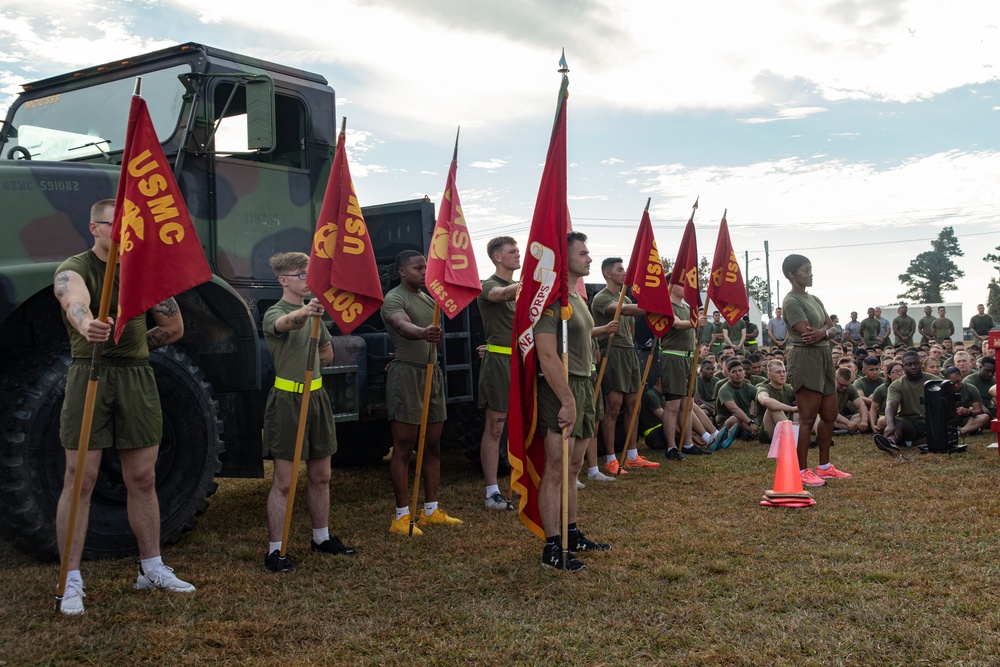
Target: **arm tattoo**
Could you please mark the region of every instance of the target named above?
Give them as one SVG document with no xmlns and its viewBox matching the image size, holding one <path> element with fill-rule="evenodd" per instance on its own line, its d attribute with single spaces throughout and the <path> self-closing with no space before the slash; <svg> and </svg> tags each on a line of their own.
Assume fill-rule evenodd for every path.
<svg viewBox="0 0 1000 667">
<path fill-rule="evenodd" d="M 62 298 L 68 292 L 69 272 L 63 271 L 58 274 L 55 278 L 54 289 L 57 298 Z"/>
<path fill-rule="evenodd" d="M 149 349 L 153 350 L 164 346 L 166 342 L 169 338 L 169 334 L 160 327 L 155 327 L 147 331 L 147 341 Z"/>
<path fill-rule="evenodd" d="M 300 327 L 304 325 L 304 321 L 302 317 L 298 316 L 292 316 L 291 321 L 296 327 Z"/>
<path fill-rule="evenodd" d="M 69 305 L 67 312 L 67 316 L 76 327 L 79 328 L 85 320 L 89 318 L 91 314 L 88 307 L 79 302 L 74 302 Z"/>
<path fill-rule="evenodd" d="M 167 317 L 172 317 L 178 314 L 179 310 L 179 307 L 175 299 L 171 297 L 155 306 L 153 310 L 158 314 Z"/>
</svg>

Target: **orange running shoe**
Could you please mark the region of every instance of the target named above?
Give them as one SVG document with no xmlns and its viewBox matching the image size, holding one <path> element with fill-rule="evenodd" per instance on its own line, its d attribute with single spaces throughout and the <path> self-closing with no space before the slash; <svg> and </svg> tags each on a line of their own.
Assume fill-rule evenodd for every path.
<svg viewBox="0 0 1000 667">
<path fill-rule="evenodd" d="M 825 480 L 817 476 L 811 468 L 807 468 L 800 473 L 801 479 L 801 483 L 805 486 L 816 487 L 825 485 Z"/>
<path fill-rule="evenodd" d="M 660 467 L 660 463 L 651 461 L 638 454 L 636 458 L 637 459 L 633 460 L 626 458 L 625 464 L 625 468 L 656 468 Z"/>
<path fill-rule="evenodd" d="M 626 470 L 622 469 L 619 465 L 617 459 L 607 463 L 605 468 L 608 474 L 615 476 L 620 475 L 624 475 L 628 474 Z"/>
<path fill-rule="evenodd" d="M 824 470 L 817 466 L 815 472 L 816 476 L 822 479 L 851 479 L 853 475 L 836 469 L 831 463 L 828 469 Z"/>
</svg>

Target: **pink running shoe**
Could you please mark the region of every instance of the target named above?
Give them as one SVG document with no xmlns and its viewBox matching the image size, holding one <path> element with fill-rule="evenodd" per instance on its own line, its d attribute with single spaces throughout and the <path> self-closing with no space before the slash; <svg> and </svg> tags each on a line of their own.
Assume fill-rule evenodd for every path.
<svg viewBox="0 0 1000 667">
<path fill-rule="evenodd" d="M 825 485 L 825 481 L 814 473 L 812 469 L 807 468 L 800 473 L 801 479 L 803 486 L 816 487 Z"/>
<path fill-rule="evenodd" d="M 851 479 L 853 475 L 836 469 L 831 463 L 828 469 L 824 470 L 817 466 L 815 473 L 816 476 L 824 480 L 829 479 Z"/>
</svg>

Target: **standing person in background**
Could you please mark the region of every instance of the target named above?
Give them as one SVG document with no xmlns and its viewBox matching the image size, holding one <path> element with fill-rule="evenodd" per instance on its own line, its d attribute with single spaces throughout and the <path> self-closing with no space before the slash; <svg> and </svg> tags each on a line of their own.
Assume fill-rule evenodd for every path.
<svg viewBox="0 0 1000 667">
<path fill-rule="evenodd" d="M 935 320 L 932 314 L 932 310 L 931 306 L 924 306 L 924 317 L 919 320 L 918 325 L 918 332 L 921 336 L 920 345 L 928 344 L 933 337 L 933 333 L 932 326 Z"/>
<path fill-rule="evenodd" d="M 889 335 L 891 332 L 891 324 L 889 320 L 882 316 L 882 311 L 880 307 L 875 307 L 875 318 L 880 322 L 880 327 L 876 344 L 879 349 L 884 348 L 889 342 Z"/>
<path fill-rule="evenodd" d="M 938 312 L 938 318 L 933 321 L 931 327 L 933 338 L 939 343 L 943 343 L 946 338 L 949 339 L 955 334 L 955 328 L 953 322 L 946 317 L 946 308 L 940 305 L 937 310 Z"/>
<path fill-rule="evenodd" d="M 895 340 L 896 347 L 912 347 L 914 343 L 913 338 L 917 330 L 916 322 L 907 313 L 909 307 L 905 304 L 901 304 L 897 310 L 897 316 L 892 323 L 892 329 Z"/>
<path fill-rule="evenodd" d="M 829 342 L 835 336 L 835 330 L 822 302 L 805 291 L 813 282 L 811 262 L 805 256 L 795 254 L 787 256 L 782 264 L 782 273 L 791 282 L 791 290 L 783 301 L 783 316 L 789 331 L 789 339 L 792 348 L 788 356 L 788 380 L 795 391 L 800 427 L 797 449 L 802 483 L 807 486 L 822 486 L 826 479 L 851 479 L 851 474 L 836 469 L 830 461 L 830 447 L 834 422 L 837 415 L 836 379 Z M 808 455 L 811 436 L 809 426 L 819 415 L 819 422 L 816 427 L 820 463 L 815 472 L 808 468 Z"/>
<path fill-rule="evenodd" d="M 787 329 L 782 318 L 782 309 L 779 307 L 775 309 L 775 316 L 768 321 L 767 329 L 771 342 L 772 351 L 775 348 L 784 350 L 786 345 L 787 337 Z"/>
<path fill-rule="evenodd" d="M 514 308 L 518 285 L 513 279 L 513 272 L 520 268 L 520 256 L 516 240 L 508 236 L 501 236 L 490 240 L 487 246 L 487 254 L 495 267 L 495 273 L 483 282 L 482 292 L 477 299 L 487 345 L 481 366 L 479 384 L 479 408 L 484 410 L 484 427 L 480 448 L 480 458 L 485 484 L 485 505 L 488 510 L 513 510 L 510 501 L 501 493 L 498 483 L 499 444 L 506 422 L 510 381 L 511 344 L 514 319 Z"/>
<path fill-rule="evenodd" d="M 989 315 L 985 313 L 985 308 L 983 304 L 977 304 L 977 315 L 972 316 L 969 327 L 971 331 L 974 341 L 978 341 L 984 350 L 987 344 L 989 331 L 993 329 L 995 325 L 993 318 Z"/>
<path fill-rule="evenodd" d="M 861 325 L 858 319 L 858 315 L 857 311 L 852 311 L 850 314 L 850 321 L 844 326 L 841 340 L 844 343 L 851 343 L 855 346 L 861 344 Z"/>
<path fill-rule="evenodd" d="M 881 326 L 879 320 L 875 316 L 875 308 L 868 308 L 868 317 L 860 322 L 860 327 L 862 340 L 865 348 L 872 348 L 876 346 L 878 339 Z"/>
</svg>

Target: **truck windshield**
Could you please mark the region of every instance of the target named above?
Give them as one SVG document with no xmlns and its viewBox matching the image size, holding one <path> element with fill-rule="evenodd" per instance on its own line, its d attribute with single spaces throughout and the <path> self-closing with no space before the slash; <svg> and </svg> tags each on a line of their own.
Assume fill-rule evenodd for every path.
<svg viewBox="0 0 1000 667">
<path fill-rule="evenodd" d="M 135 77 L 125 79 L 104 82 L 82 89 L 59 92 L 24 102 L 16 109 L 12 122 L 17 138 L 10 138 L 3 148 L 3 158 L 16 157 L 13 147 L 20 146 L 29 153 L 32 160 L 66 161 L 84 159 L 103 152 L 123 151 L 130 103 Z M 173 135 L 179 120 L 185 90 L 177 76 L 191 72 L 189 65 L 179 65 L 166 69 L 143 74 L 141 91 L 158 137 L 162 143 Z"/>
</svg>

